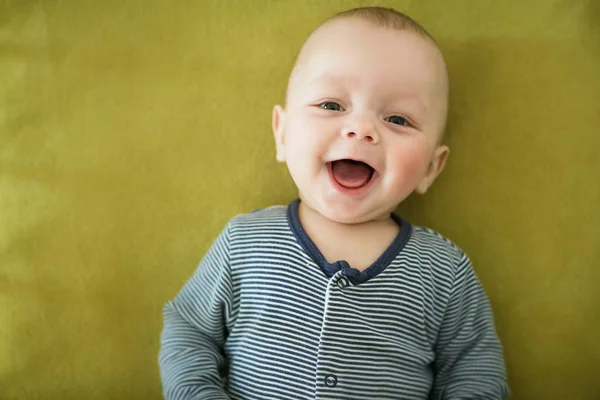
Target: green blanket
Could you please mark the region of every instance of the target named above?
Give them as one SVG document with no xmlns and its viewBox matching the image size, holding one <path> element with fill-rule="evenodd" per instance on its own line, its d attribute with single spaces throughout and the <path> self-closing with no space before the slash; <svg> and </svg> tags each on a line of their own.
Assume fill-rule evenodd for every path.
<svg viewBox="0 0 600 400">
<path fill-rule="evenodd" d="M 333 12 L 359 5 L 376 4 L 396 7 L 423 23 L 438 40 L 449 62 L 452 90 L 448 142 L 452 150 L 447 169 L 426 197 L 412 196 L 398 210 L 409 221 L 436 229 L 459 244 L 471 257 L 491 299 L 515 400 L 600 399 L 600 379 L 596 376 L 600 359 L 600 213 L 600 1 L 595 0 L 461 1 L 269 1 L 170 1 L 6 0 L 0 3 L 0 398 L 6 400 L 69 399 L 161 399 L 157 360 L 162 305 L 175 294 L 227 220 L 235 214 L 294 199 L 295 190 L 284 166 L 275 162 L 270 118 L 272 106 L 283 99 L 287 75 L 300 44 L 315 25 Z"/>
</svg>

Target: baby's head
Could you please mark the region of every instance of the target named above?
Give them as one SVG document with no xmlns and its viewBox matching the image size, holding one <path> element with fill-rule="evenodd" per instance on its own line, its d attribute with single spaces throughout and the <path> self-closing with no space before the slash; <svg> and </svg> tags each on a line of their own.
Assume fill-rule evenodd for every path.
<svg viewBox="0 0 600 400">
<path fill-rule="evenodd" d="M 426 31 L 410 18 L 394 10 L 374 7 L 346 11 L 327 20 L 310 35 L 301 50 L 289 80 L 285 107 L 275 106 L 273 114 L 273 127 L 275 135 L 278 161 L 286 162 L 303 204 L 329 219 L 342 223 L 360 223 L 389 217 L 391 212 L 414 191 L 425 193 L 443 168 L 449 151 L 441 142 L 445 127 L 448 97 L 448 79 L 444 59 L 438 47 Z"/>
</svg>

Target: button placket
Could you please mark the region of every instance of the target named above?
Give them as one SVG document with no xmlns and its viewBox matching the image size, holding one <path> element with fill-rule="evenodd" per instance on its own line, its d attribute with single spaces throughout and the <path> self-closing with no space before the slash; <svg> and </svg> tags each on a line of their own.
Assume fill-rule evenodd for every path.
<svg viewBox="0 0 600 400">
<path fill-rule="evenodd" d="M 341 383 L 337 374 L 331 373 L 337 370 L 335 365 L 332 365 L 330 361 L 322 357 L 336 352 L 335 348 L 338 347 L 333 343 L 334 336 L 331 331 L 328 321 L 331 313 L 339 312 L 340 308 L 345 304 L 344 299 L 349 293 L 343 293 L 352 288 L 353 284 L 351 280 L 354 275 L 351 271 L 339 271 L 329 280 L 325 296 L 323 328 L 322 328 L 320 341 L 316 375 L 317 381 L 317 393 L 316 398 L 326 397 L 335 391 L 340 390 Z M 350 277 L 346 274 L 350 272 Z"/>
<path fill-rule="evenodd" d="M 325 386 L 330 387 L 335 387 L 337 384 L 338 380 L 336 375 L 332 374 L 327 374 L 324 378 L 324 382 Z"/>
<path fill-rule="evenodd" d="M 347 277 L 343 276 L 342 276 L 338 279 L 337 284 L 337 286 L 341 289 L 343 289 L 349 286 L 350 284 L 350 283 Z"/>
</svg>

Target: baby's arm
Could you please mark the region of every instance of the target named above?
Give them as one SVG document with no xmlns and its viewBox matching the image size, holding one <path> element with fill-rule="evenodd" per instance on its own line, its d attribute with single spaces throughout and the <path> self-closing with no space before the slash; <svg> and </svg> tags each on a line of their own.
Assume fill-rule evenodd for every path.
<svg viewBox="0 0 600 400">
<path fill-rule="evenodd" d="M 217 239 L 201 262 L 194 275 L 184 286 L 175 299 L 167 303 L 164 309 L 164 326 L 161 338 L 161 346 L 159 356 L 159 363 L 165 400 L 195 400 L 207 398 L 225 400 L 229 400 L 222 383 L 222 376 L 227 370 L 226 360 L 223 351 L 223 345 L 226 338 L 225 318 L 231 314 L 231 302 L 232 292 L 228 248 L 228 230 L 225 230 Z"/>
<path fill-rule="evenodd" d="M 476 399 L 495 400 L 505 399 L 509 397 L 502 347 L 496 333 L 489 300 L 467 257 L 463 255 L 459 262 L 436 346 L 435 380 L 432 398 L 438 400 L 457 400 Z"/>
</svg>

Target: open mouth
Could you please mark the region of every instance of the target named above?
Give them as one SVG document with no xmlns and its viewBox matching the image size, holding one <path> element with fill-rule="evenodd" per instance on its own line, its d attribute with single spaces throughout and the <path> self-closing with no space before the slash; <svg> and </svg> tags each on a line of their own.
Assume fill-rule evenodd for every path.
<svg viewBox="0 0 600 400">
<path fill-rule="evenodd" d="M 330 174 L 337 184 L 346 189 L 353 190 L 362 188 L 368 185 L 371 181 L 375 172 L 374 168 L 365 162 L 348 159 L 341 159 L 329 163 Z"/>
</svg>

